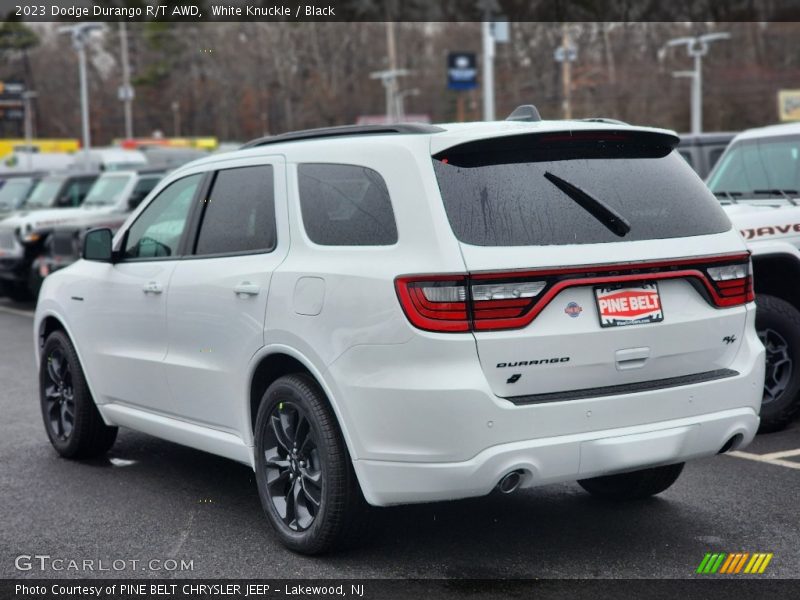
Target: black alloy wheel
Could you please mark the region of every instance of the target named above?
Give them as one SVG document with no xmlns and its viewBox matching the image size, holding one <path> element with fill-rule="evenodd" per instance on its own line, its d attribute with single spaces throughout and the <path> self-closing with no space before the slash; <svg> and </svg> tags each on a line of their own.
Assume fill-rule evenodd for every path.
<svg viewBox="0 0 800 600">
<path fill-rule="evenodd" d="M 360 489 L 340 427 L 332 408 L 319 384 L 309 374 L 297 373 L 280 377 L 269 386 L 263 395 L 257 413 L 254 431 L 255 471 L 259 495 L 266 516 L 281 542 L 291 550 L 309 555 L 318 554 L 351 546 L 362 538 L 368 527 L 370 514 Z"/>
<path fill-rule="evenodd" d="M 323 493 L 324 479 L 316 435 L 303 408 L 292 402 L 278 402 L 269 416 L 269 428 L 266 435 L 264 456 L 269 497 L 276 511 L 288 528 L 294 531 L 304 531 L 310 527 L 319 511 Z"/>
<path fill-rule="evenodd" d="M 62 348 L 55 346 L 45 358 L 45 377 L 44 396 L 46 405 L 45 412 L 51 434 L 59 440 L 67 441 L 72 434 L 75 422 L 75 404 L 71 370 Z"/>
<path fill-rule="evenodd" d="M 90 458 L 100 456 L 109 450 L 116 439 L 117 428 L 105 424 L 93 400 L 76 351 L 65 331 L 57 330 L 49 334 L 42 347 L 39 375 L 41 410 L 45 429 L 52 445 L 61 456 L 68 458 Z"/>
</svg>

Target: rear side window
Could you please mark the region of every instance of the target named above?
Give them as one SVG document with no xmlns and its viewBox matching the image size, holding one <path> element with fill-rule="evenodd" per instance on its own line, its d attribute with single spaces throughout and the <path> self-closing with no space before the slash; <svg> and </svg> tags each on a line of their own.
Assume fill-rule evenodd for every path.
<svg viewBox="0 0 800 600">
<path fill-rule="evenodd" d="M 360 246 L 391 245 L 397 242 L 398 237 L 396 225 L 388 190 L 382 177 L 374 170 L 361 166 L 337 164 L 300 164 L 298 168 L 299 193 L 303 222 L 307 235 L 315 244 L 337 246 Z"/>
<path fill-rule="evenodd" d="M 274 204 L 274 179 L 272 166 L 267 165 L 236 168 L 222 170 L 217 173 L 206 204 L 198 239 L 195 254 L 219 254 L 270 251 L 276 246 L 276 226 Z"/>
<path fill-rule="evenodd" d="M 464 243 L 481 246 L 511 246 L 585 244 L 683 237 L 725 232 L 731 228 L 730 222 L 717 201 L 683 158 L 672 150 L 676 138 L 666 135 L 609 131 L 560 133 L 516 136 L 472 142 L 443 151 L 433 157 L 434 169 L 449 220 L 456 237 Z"/>
</svg>

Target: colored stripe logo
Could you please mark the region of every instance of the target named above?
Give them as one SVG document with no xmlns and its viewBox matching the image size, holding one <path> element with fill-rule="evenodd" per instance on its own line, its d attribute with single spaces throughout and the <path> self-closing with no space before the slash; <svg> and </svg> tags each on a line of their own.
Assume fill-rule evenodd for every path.
<svg viewBox="0 0 800 600">
<path fill-rule="evenodd" d="M 773 557 L 773 553 L 750 553 L 746 552 L 732 553 L 712 553 L 708 552 L 704 557 L 697 569 L 695 573 L 702 574 L 763 574 Z"/>
</svg>

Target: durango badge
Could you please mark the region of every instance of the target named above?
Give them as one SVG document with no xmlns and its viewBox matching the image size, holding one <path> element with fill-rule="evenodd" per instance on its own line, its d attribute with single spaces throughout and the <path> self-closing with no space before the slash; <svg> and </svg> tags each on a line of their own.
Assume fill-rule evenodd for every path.
<svg viewBox="0 0 800 600">
<path fill-rule="evenodd" d="M 583 310 L 579 304 L 575 302 L 569 302 L 565 308 L 564 312 L 572 318 L 576 318 L 580 315 Z"/>
</svg>

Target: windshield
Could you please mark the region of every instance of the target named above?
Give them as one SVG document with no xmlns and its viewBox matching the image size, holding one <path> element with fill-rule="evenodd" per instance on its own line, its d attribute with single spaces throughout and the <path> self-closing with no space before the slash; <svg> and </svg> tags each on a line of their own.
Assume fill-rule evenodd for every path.
<svg viewBox="0 0 800 600">
<path fill-rule="evenodd" d="M 131 176 L 124 176 L 102 177 L 97 180 L 90 190 L 84 201 L 84 206 L 106 206 L 116 204 L 120 195 L 131 178 Z"/>
<path fill-rule="evenodd" d="M 446 211 L 454 233 L 461 242 L 480 246 L 565 245 L 660 239 L 720 233 L 729 230 L 731 225 L 720 205 L 692 169 L 668 143 L 655 136 L 648 137 L 613 132 L 609 134 L 559 134 L 497 138 L 457 146 L 434 155 L 433 165 Z"/>
<path fill-rule="evenodd" d="M 721 197 L 729 195 L 736 197 L 759 196 L 765 193 L 778 196 L 782 195 L 781 190 L 785 193 L 796 193 L 800 188 L 800 135 L 743 140 L 735 142 L 723 156 L 708 178 L 708 185 L 714 193 Z"/>
<path fill-rule="evenodd" d="M 33 209 L 49 207 L 54 206 L 56 201 L 57 196 L 64 182 L 62 178 L 56 179 L 45 179 L 40 181 L 33 190 L 26 202 L 26 208 Z"/>
<path fill-rule="evenodd" d="M 0 190 L 0 210 L 14 210 L 20 207 L 27 196 L 28 192 L 33 184 L 33 178 L 15 178 L 7 180 Z"/>
</svg>

